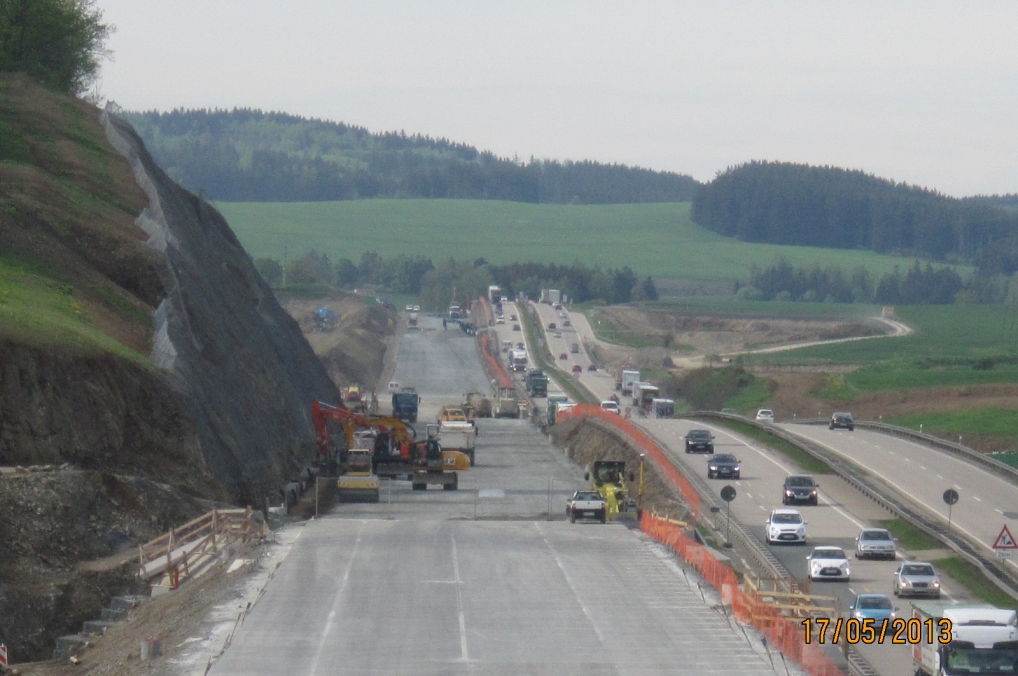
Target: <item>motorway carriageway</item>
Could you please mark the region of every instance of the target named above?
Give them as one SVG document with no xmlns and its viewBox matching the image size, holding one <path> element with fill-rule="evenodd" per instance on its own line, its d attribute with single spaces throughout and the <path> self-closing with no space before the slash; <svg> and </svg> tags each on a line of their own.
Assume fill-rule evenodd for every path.
<svg viewBox="0 0 1018 676">
<path fill-rule="evenodd" d="M 984 544 L 988 551 L 1004 523 L 1012 524 L 1018 514 L 1018 487 L 976 466 L 932 448 L 914 442 L 871 431 L 828 430 L 825 426 L 783 424 L 778 427 L 821 445 L 864 468 L 947 523 L 947 509 L 941 497 L 944 490 L 953 487 L 963 496 L 951 515 L 954 526 Z M 716 452 L 731 452 L 742 460 L 742 479 L 733 483 L 739 495 L 732 504 L 732 515 L 764 542 L 764 521 L 771 509 L 781 507 L 781 486 L 785 476 L 798 471 L 786 458 L 720 426 L 686 420 L 658 420 L 633 417 L 632 421 L 653 435 L 675 461 L 687 471 L 706 477 L 706 458 L 684 453 L 684 435 L 691 428 L 710 429 L 716 437 Z M 801 508 L 810 540 L 807 546 L 770 545 L 770 550 L 796 578 L 807 578 L 805 557 L 814 546 L 824 544 L 842 546 L 851 558 L 859 528 L 893 516 L 877 507 L 835 476 L 820 475 L 820 506 Z M 891 577 L 897 562 L 852 560 L 851 583 L 813 582 L 813 593 L 840 597 L 845 610 L 857 593 L 892 593 Z M 909 649 L 903 646 L 859 647 L 860 651 L 882 675 L 907 673 L 910 667 Z M 598 398 L 607 399 L 614 391 L 614 376 L 601 371 L 588 372 L 585 350 L 558 364 L 583 363 L 584 371 L 578 379 Z M 595 338 L 583 313 L 570 312 L 571 333 L 561 339 L 547 338 L 556 357 L 563 343 L 591 341 Z M 535 304 L 544 333 L 550 321 L 562 326 L 560 312 L 545 304 Z M 945 601 L 967 602 L 962 590 L 947 587 L 944 595 Z M 908 613 L 909 599 L 894 599 L 901 613 Z M 717 495 L 726 482 L 710 481 Z M 632 403 L 623 399 L 621 407 Z"/>
</svg>

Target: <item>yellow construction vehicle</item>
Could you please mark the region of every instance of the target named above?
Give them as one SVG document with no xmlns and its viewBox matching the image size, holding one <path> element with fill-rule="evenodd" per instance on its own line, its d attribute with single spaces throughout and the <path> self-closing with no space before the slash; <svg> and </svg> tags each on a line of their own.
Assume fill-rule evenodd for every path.
<svg viewBox="0 0 1018 676">
<path fill-rule="evenodd" d="M 607 504 L 608 518 L 615 518 L 620 513 L 629 511 L 635 508 L 635 500 L 631 497 L 626 484 L 625 461 L 603 460 L 596 460 L 588 469 L 585 475 L 585 479 L 591 482 L 592 487 L 603 496 Z M 627 479 L 634 482 L 634 478 L 631 473 Z"/>
</svg>

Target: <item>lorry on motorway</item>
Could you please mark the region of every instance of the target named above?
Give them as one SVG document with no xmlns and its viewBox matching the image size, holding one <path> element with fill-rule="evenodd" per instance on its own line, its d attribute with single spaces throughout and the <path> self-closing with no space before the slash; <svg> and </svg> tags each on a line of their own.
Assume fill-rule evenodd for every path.
<svg viewBox="0 0 1018 676">
<path fill-rule="evenodd" d="M 552 289 L 542 289 L 541 291 L 540 302 L 551 305 L 555 305 L 561 303 L 562 299 L 560 290 Z"/>
<path fill-rule="evenodd" d="M 560 405 L 568 403 L 568 396 L 562 393 L 552 393 L 547 395 L 547 424 L 551 426 L 555 425 L 557 412 Z"/>
<path fill-rule="evenodd" d="M 460 306 L 456 303 L 452 303 L 449 307 L 448 315 L 450 320 L 457 320 L 461 318 L 461 310 Z"/>
<path fill-rule="evenodd" d="M 619 460 L 596 460 L 587 470 L 584 478 L 591 482 L 592 489 L 598 491 L 605 499 L 607 506 L 607 516 L 614 517 L 621 513 L 636 508 L 635 500 L 631 498 L 626 482 L 625 468 L 625 461 Z M 629 475 L 629 480 L 633 481 L 633 476 Z"/>
<path fill-rule="evenodd" d="M 417 422 L 418 414 L 418 409 L 421 399 L 413 388 L 405 387 L 392 394 L 391 402 L 392 410 L 392 416 L 400 420 L 412 423 Z"/>
<path fill-rule="evenodd" d="M 489 301 L 493 304 L 500 304 L 502 298 L 501 293 L 501 289 L 496 285 L 490 285 L 488 288 L 488 297 Z"/>
<path fill-rule="evenodd" d="M 521 372 L 526 369 L 528 362 L 528 355 L 526 349 L 515 349 L 510 352 L 509 365 L 511 370 L 515 372 Z"/>
<path fill-rule="evenodd" d="M 530 369 L 527 373 L 525 380 L 526 389 L 529 394 L 534 397 L 543 397 L 547 396 L 548 376 L 544 374 L 541 369 Z"/>
<path fill-rule="evenodd" d="M 639 382 L 633 385 L 633 407 L 645 414 L 649 414 L 652 410 L 654 399 L 658 397 L 659 393 L 659 388 L 648 382 Z"/>
<path fill-rule="evenodd" d="M 516 418 L 520 417 L 520 411 L 519 402 L 517 398 L 515 387 L 502 387 L 500 386 L 496 388 L 492 404 L 492 415 L 497 418 L 504 417 L 511 417 Z"/>
<path fill-rule="evenodd" d="M 912 645 L 913 665 L 916 675 L 937 676 L 956 676 L 972 674 L 1014 674 L 1018 668 L 1018 612 L 1012 609 L 1000 609 L 987 604 L 971 605 L 955 605 L 933 601 L 917 601 L 912 603 L 912 621 L 916 621 L 920 641 Z M 941 644 L 940 637 L 950 638 L 949 642 Z"/>
<path fill-rule="evenodd" d="M 419 328 L 419 317 L 417 312 L 411 312 L 408 317 L 407 324 L 407 329 L 412 329 Z"/>
<path fill-rule="evenodd" d="M 625 395 L 631 395 L 633 391 L 633 386 L 640 381 L 641 376 L 639 370 L 623 370 L 618 384 L 622 394 Z"/>
<path fill-rule="evenodd" d="M 655 418 L 669 418 L 674 416 L 675 412 L 675 403 L 673 399 L 663 398 L 654 398 L 652 402 L 652 411 Z"/>
<path fill-rule="evenodd" d="M 437 433 L 437 437 L 443 451 L 456 451 L 467 456 L 472 467 L 475 463 L 475 450 L 477 429 L 473 422 L 465 420 L 463 421 L 444 421 L 440 423 Z"/>
</svg>

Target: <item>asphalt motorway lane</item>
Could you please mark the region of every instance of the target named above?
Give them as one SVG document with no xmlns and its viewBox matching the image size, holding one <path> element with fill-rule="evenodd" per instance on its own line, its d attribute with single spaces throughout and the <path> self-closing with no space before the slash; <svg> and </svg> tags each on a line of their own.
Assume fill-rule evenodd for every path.
<svg viewBox="0 0 1018 676">
<path fill-rule="evenodd" d="M 960 500 L 950 511 L 952 527 L 968 534 L 970 538 L 982 543 L 986 554 L 992 555 L 992 546 L 1005 524 L 1014 536 L 1018 536 L 1018 486 L 947 453 L 904 439 L 868 430 L 831 430 L 819 425 L 785 424 L 781 428 L 820 444 L 882 479 L 899 492 L 937 516 L 946 526 L 948 519 L 948 507 L 943 500 L 943 492 L 952 487 L 959 492 Z M 1013 572 L 1018 562 L 1011 560 L 1007 562 Z"/>
</svg>

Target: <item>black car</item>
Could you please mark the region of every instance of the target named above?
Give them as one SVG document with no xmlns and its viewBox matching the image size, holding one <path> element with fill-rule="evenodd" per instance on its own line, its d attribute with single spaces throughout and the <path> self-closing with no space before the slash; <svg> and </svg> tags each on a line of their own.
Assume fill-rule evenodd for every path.
<svg viewBox="0 0 1018 676">
<path fill-rule="evenodd" d="M 854 431 L 854 420 L 851 413 L 847 412 L 836 412 L 833 413 L 829 423 L 829 429 L 833 430 L 837 428 L 847 429 L 850 431 Z"/>
<path fill-rule="evenodd" d="M 707 430 L 699 430 L 695 429 L 689 431 L 686 436 L 685 453 L 699 452 L 714 453 L 713 435 Z"/>
<path fill-rule="evenodd" d="M 740 479 L 741 469 L 740 461 L 732 454 L 716 454 L 708 460 L 708 479 L 719 478 L 725 478 Z"/>
<path fill-rule="evenodd" d="M 804 503 L 814 505 L 818 505 L 818 485 L 810 475 L 790 475 L 784 480 L 782 503 L 789 504 Z"/>
</svg>

